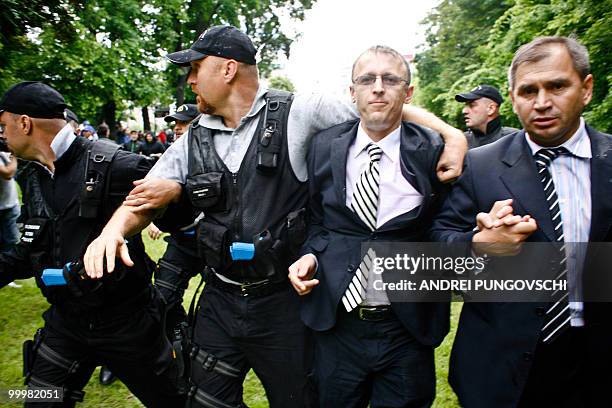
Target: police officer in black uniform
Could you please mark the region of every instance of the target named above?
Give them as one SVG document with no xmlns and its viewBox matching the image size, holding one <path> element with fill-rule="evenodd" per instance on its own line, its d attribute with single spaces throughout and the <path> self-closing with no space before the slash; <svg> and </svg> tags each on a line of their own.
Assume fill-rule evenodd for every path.
<svg viewBox="0 0 612 408">
<path fill-rule="evenodd" d="M 110 385 L 115 382 L 116 376 L 105 366 L 101 366 L 99 376 L 99 381 L 101 385 Z M 65 118 L 67 122 L 73 129 L 76 135 L 78 136 L 78 131 L 79 121 L 78 117 L 74 112 L 69 109 L 65 109 Z M 102 137 L 102 141 L 108 142 L 108 139 Z"/>
<path fill-rule="evenodd" d="M 307 184 L 297 178 L 290 162 L 287 129 L 290 106 L 294 106 L 292 94 L 260 88 L 255 59 L 256 51 L 250 39 L 235 27 L 217 26 L 209 30 L 194 43 L 210 58 L 198 53 L 194 58 L 216 71 L 207 75 L 204 67 L 190 75 L 190 84 L 196 77 L 210 79 L 210 94 L 198 92 L 200 111 L 209 113 L 191 124 L 188 136 L 183 136 L 171 146 L 159 162 L 162 174 L 185 173 L 185 193 L 181 196 L 182 186 L 177 184 L 180 203 L 185 205 L 182 211 L 167 209 L 164 218 L 176 215 L 190 219 L 200 212 L 204 213 L 197 226 L 198 248 L 206 264 L 204 292 L 200 298 L 191 353 L 191 387 L 188 394 L 189 407 L 242 407 L 242 383 L 251 367 L 263 383 L 271 408 L 309 407 L 316 399 L 307 382 L 307 330 L 299 319 L 299 298 L 288 283 L 287 271 L 305 236 L 304 207 L 307 200 Z M 111 220 L 102 234 L 87 249 L 86 262 L 93 278 L 100 275 L 101 259 L 113 259 L 118 251 L 123 259 L 127 251 L 122 242 L 124 236 L 143 226 L 151 215 L 122 209 Z M 303 138 L 295 149 L 303 148 L 309 134 L 356 115 L 353 107 L 310 104 L 302 99 L 300 117 L 312 117 L 304 126 Z M 211 111 L 213 103 L 226 110 L 241 106 L 237 114 L 227 115 Z M 230 79 L 222 79 L 225 65 L 230 71 Z M 180 219 L 165 224 L 185 225 Z M 243 100 L 230 102 L 230 94 Z M 330 116 L 316 121 L 319 113 Z M 166 171 L 163 166 L 176 166 L 176 168 Z M 243 150 L 242 159 L 236 150 Z"/>
<path fill-rule="evenodd" d="M 45 326 L 36 333 L 34 340 L 24 343 L 24 360 L 26 383 L 29 387 L 57 387 L 63 390 L 63 402 L 48 401 L 35 406 L 70 407 L 83 400 L 83 388 L 97 365 L 106 364 L 147 407 L 180 407 L 183 401 L 167 378 L 175 374 L 171 346 L 162 330 L 163 305 L 150 283 L 151 269 L 139 235 L 130 238 L 128 243 L 133 257 L 132 266 L 119 268 L 96 282 L 81 278 L 79 261 L 91 239 L 98 235 L 107 221 L 132 187 L 132 181 L 144 176 L 150 167 L 150 161 L 143 157 L 118 150 L 118 146 L 90 141 L 76 137 L 64 118 L 65 100 L 56 90 L 40 82 L 22 82 L 9 89 L 0 101 L 0 122 L 9 146 L 16 156 L 31 161 L 21 172 L 25 219 L 25 229 L 20 243 L 10 253 L 0 256 L 0 288 L 15 279 L 34 278 L 51 305 L 43 315 Z"/>
<path fill-rule="evenodd" d="M 468 143 L 470 149 L 491 143 L 507 135 L 513 134 L 519 130 L 511 127 L 503 127 L 499 111 L 499 106 L 503 103 L 503 99 L 499 91 L 493 86 L 483 84 L 477 86 L 468 92 L 457 94 L 454 99 L 465 104 L 462 111 L 464 115 L 466 125 L 468 129 L 465 133 Z"/>
</svg>

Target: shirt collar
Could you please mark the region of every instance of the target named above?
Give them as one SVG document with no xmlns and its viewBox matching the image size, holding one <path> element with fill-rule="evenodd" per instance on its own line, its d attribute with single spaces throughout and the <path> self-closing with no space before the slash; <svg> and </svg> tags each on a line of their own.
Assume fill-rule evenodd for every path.
<svg viewBox="0 0 612 408">
<path fill-rule="evenodd" d="M 76 138 L 76 136 L 71 125 L 68 124 L 59 131 L 51 142 L 50 146 L 55 155 L 55 161 L 59 160 L 61 156 L 65 153 Z"/>
<path fill-rule="evenodd" d="M 75 140 L 77 136 L 74 133 L 72 126 L 67 123 L 55 136 L 52 141 L 50 145 L 51 150 L 54 152 L 55 158 L 54 162 L 57 162 L 66 152 Z M 50 175 L 51 179 L 54 177 L 54 173 L 47 167 L 38 161 L 34 161 L 35 164 L 39 166 Z"/>
<path fill-rule="evenodd" d="M 392 162 L 396 162 L 399 156 L 399 151 L 401 127 L 400 125 L 394 130 L 378 142 L 375 142 L 370 138 L 362 127 L 360 122 L 358 129 L 356 138 L 354 143 L 355 145 L 354 157 L 357 157 L 363 151 L 369 143 L 375 143 L 380 147 L 382 151 Z"/>
<path fill-rule="evenodd" d="M 564 147 L 573 155 L 580 158 L 591 159 L 592 155 L 590 140 L 587 133 L 584 120 L 581 116 L 580 120 L 580 124 L 576 132 L 568 140 L 558 147 Z M 543 148 L 543 146 L 538 145 L 530 139 L 529 135 L 525 131 L 525 137 L 528 144 L 533 155 Z"/>
<path fill-rule="evenodd" d="M 210 129 L 232 132 L 236 129 L 225 126 L 222 116 L 202 114 L 199 120 L 199 125 Z M 241 120 L 240 125 L 248 118 L 251 118 L 257 115 L 261 109 L 265 106 L 266 102 L 265 96 L 268 90 L 266 87 L 260 86 L 259 87 L 250 110 Z"/>
</svg>

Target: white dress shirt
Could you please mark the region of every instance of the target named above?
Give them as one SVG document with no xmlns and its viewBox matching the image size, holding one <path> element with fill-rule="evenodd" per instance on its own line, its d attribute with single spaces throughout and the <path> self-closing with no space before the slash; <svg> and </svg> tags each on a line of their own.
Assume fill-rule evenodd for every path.
<svg viewBox="0 0 612 408">
<path fill-rule="evenodd" d="M 390 220 L 400 215 L 408 212 L 422 204 L 423 197 L 404 177 L 401 172 L 400 149 L 400 126 L 377 143 L 383 152 L 379 164 L 380 174 L 379 197 L 376 226 L 378 228 Z M 346 204 L 350 209 L 355 185 L 364 169 L 368 165 L 370 160 L 366 148 L 368 144 L 374 142 L 365 132 L 360 123 L 356 138 L 349 148 L 346 166 Z"/>
</svg>

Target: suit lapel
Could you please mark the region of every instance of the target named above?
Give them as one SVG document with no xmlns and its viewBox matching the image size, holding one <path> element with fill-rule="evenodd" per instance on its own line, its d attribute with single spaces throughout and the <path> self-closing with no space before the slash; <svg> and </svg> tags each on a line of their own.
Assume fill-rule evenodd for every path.
<svg viewBox="0 0 612 408">
<path fill-rule="evenodd" d="M 415 135 L 411 134 L 404 124 L 402 125 L 400 139 L 400 153 L 399 157 L 401 164 L 401 168 L 402 174 L 406 180 L 423 195 L 428 184 L 428 178 L 425 170 L 430 167 L 431 153 L 429 149 L 421 149 L 423 141 Z"/>
<path fill-rule="evenodd" d="M 514 201 L 513 206 L 514 212 L 520 215 L 531 215 L 536 221 L 540 230 L 542 230 L 550 241 L 555 241 L 554 230 L 543 187 L 528 145 L 525 139 L 525 132 L 521 131 L 515 135 L 502 161 L 508 166 L 502 173 L 500 177 L 505 186 L 511 193 L 511 197 Z M 521 206 L 525 213 L 521 213 L 518 209 L 517 204 Z"/>
<path fill-rule="evenodd" d="M 395 224 L 399 221 L 403 223 L 407 220 L 405 215 L 410 214 L 409 220 L 419 217 L 423 209 L 427 207 L 431 187 L 427 170 L 431 165 L 432 156 L 430 146 L 423 148 L 423 140 L 416 135 L 403 123 L 401 127 L 400 142 L 400 153 L 399 158 L 402 175 L 419 193 L 423 195 L 423 202 L 418 208 L 407 213 L 398 215 L 381 226 L 379 230 L 383 230 L 393 229 Z"/>
<path fill-rule="evenodd" d="M 346 166 L 349 148 L 356 136 L 359 124 L 358 120 L 355 125 L 346 132 L 342 133 L 331 142 L 331 152 L 330 157 L 334 189 L 339 203 L 346 208 L 349 212 L 354 213 L 345 205 L 346 201 Z M 356 219 L 360 218 L 355 215 Z"/>
<path fill-rule="evenodd" d="M 587 132 L 590 138 L 592 151 L 591 168 L 591 201 L 592 205 L 591 218 L 591 225 L 589 241 L 598 242 L 604 240 L 611 226 L 612 222 L 612 144 L 609 138 L 587 126 Z"/>
</svg>

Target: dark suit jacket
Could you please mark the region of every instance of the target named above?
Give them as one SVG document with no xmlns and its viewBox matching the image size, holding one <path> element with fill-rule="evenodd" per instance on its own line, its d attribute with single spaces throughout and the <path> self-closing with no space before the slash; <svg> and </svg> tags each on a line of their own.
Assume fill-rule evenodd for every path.
<svg viewBox="0 0 612 408">
<path fill-rule="evenodd" d="M 451 356 L 449 380 L 464 407 L 514 407 L 518 402 L 529 371 L 544 320 L 544 304 L 528 303 L 464 303 Z M 477 212 L 489 212 L 495 201 L 512 198 L 515 214 L 530 214 L 538 223 L 538 230 L 529 237 L 528 242 L 554 242 L 553 226 L 533 157 L 525 139 L 524 130 L 516 134 L 502 139 L 492 144 L 470 151 L 466 157 L 464 172 L 453 188 L 434 223 L 431 236 L 436 240 L 450 242 L 471 242 Z M 612 137 L 587 127 L 592 146 L 591 177 L 592 212 L 590 242 L 612 242 Z M 584 311 L 585 325 L 589 328 L 591 351 L 603 365 L 611 363 L 612 338 L 609 327 L 612 311 L 609 303 L 586 303 Z M 588 249 L 583 275 L 585 299 L 593 299 L 593 294 L 603 287 L 610 288 L 610 274 L 603 274 L 590 266 L 599 262 L 598 257 L 607 255 Z M 545 264 L 548 260 L 533 257 L 533 261 Z"/>
<path fill-rule="evenodd" d="M 330 128 L 315 136 L 308 157 L 310 208 L 311 214 L 308 237 L 302 252 L 315 254 L 318 259 L 317 277 L 321 282 L 311 293 L 303 298 L 302 319 L 306 325 L 317 331 L 328 330 L 334 326 L 339 303 L 361 260 L 361 243 L 368 241 L 428 241 L 428 232 L 434 212 L 438 208 L 444 188 L 437 180 L 435 168 L 443 147 L 440 137 L 430 130 L 408 122 L 402 123 L 401 131 L 400 152 L 402 174 L 425 197 L 422 205 L 389 221 L 375 231 L 371 231 L 352 210 L 346 206 L 346 166 L 348 150 L 357 133 L 358 121 L 354 120 Z M 392 308 L 399 319 L 416 339 L 426 345 L 438 345 L 447 333 L 449 326 L 449 303 L 393 303 Z"/>
</svg>

